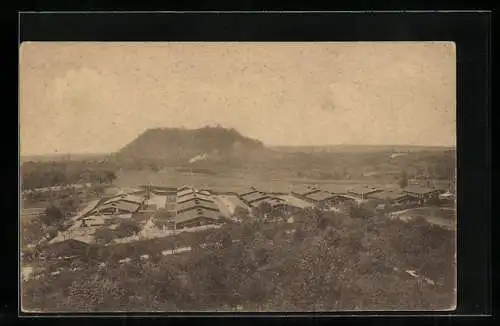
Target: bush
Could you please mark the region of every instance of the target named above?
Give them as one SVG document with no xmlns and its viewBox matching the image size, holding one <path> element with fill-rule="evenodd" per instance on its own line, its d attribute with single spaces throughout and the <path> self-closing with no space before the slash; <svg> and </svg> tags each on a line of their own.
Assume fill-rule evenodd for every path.
<svg viewBox="0 0 500 326">
<path fill-rule="evenodd" d="M 45 209 L 43 216 L 42 214 L 42 219 L 43 223 L 49 226 L 54 225 L 61 222 L 63 220 L 64 216 L 63 211 L 58 207 L 52 204 Z"/>
<path fill-rule="evenodd" d="M 233 215 L 234 217 L 243 221 L 247 220 L 249 217 L 249 211 L 246 209 L 240 206 L 237 206 L 234 211 Z"/>
<path fill-rule="evenodd" d="M 367 207 L 363 205 L 360 206 L 352 205 L 349 210 L 349 215 L 353 218 L 367 218 L 373 216 L 374 214 L 373 210 L 372 210 Z"/>
<path fill-rule="evenodd" d="M 316 217 L 336 220 L 337 216 L 317 215 L 313 211 L 305 213 L 310 224 L 272 224 L 246 223 L 228 226 L 202 234 L 179 234 L 178 239 L 190 237 L 190 243 L 218 243 L 222 245 L 166 258 L 159 257 L 157 262 L 137 262 L 111 267 L 101 273 L 89 267 L 73 279 L 77 282 L 66 284 L 70 291 L 68 297 L 60 296 L 61 286 L 47 287 L 39 280 L 39 291 L 33 285 L 23 299 L 26 308 L 55 307 L 55 297 L 60 305 L 68 304 L 71 311 L 107 309 L 114 310 L 149 309 L 211 310 L 242 305 L 244 309 L 306 310 L 385 309 L 390 310 L 441 309 L 453 301 L 453 274 L 454 233 L 416 221 L 405 222 L 386 219 L 338 219 L 334 227 L 326 227 L 325 231 L 318 230 Z M 99 262 L 112 260 L 109 256 L 115 255 L 116 259 L 144 254 L 146 245 L 138 242 L 124 245 L 103 247 Z M 436 281 L 441 280 L 443 285 L 430 285 L 410 277 L 403 271 L 407 268 Z M 297 229 L 293 238 L 283 236 L 285 226 Z M 154 239 L 155 247 L 164 248 L 169 240 Z M 246 240 L 232 243 L 232 239 Z M 394 271 L 392 267 L 398 267 L 400 271 Z M 31 295 L 36 290 L 39 296 Z"/>
<path fill-rule="evenodd" d="M 100 228 L 93 234 L 97 242 L 101 244 L 107 244 L 111 242 L 115 239 L 118 238 L 117 234 L 113 230 L 106 228 Z"/>
<path fill-rule="evenodd" d="M 117 237 L 124 238 L 122 237 L 127 237 L 138 234 L 141 230 L 139 223 L 133 220 L 125 220 L 119 224 L 115 230 L 114 230 L 117 236 Z"/>
<path fill-rule="evenodd" d="M 21 232 L 22 238 L 22 246 L 35 243 L 41 240 L 44 236 L 45 232 L 44 227 L 41 220 L 37 218 L 34 218 L 27 221 L 22 221 L 22 228 Z"/>
</svg>

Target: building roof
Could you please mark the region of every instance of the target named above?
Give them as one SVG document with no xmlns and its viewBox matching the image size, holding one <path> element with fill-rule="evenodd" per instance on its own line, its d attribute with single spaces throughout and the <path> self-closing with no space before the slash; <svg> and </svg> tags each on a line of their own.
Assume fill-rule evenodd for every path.
<svg viewBox="0 0 500 326">
<path fill-rule="evenodd" d="M 209 210 L 203 209 L 194 209 L 196 210 L 192 210 L 186 211 L 175 216 L 172 220 L 176 223 L 181 223 L 185 222 L 199 218 L 206 218 L 216 220 L 220 219 L 220 213 Z"/>
<path fill-rule="evenodd" d="M 357 198 L 347 194 L 337 194 L 336 197 L 339 198 L 343 198 L 349 200 L 353 200 L 355 201 L 356 199 Z"/>
<path fill-rule="evenodd" d="M 177 197 L 177 199 L 176 201 L 178 204 L 197 199 L 209 202 L 211 202 L 213 201 L 210 196 L 198 193 L 192 193 L 194 194 L 189 194 L 181 197 Z"/>
<path fill-rule="evenodd" d="M 358 195 L 367 195 L 382 191 L 381 189 L 373 188 L 375 187 L 371 187 L 361 186 L 363 187 L 358 187 L 350 188 L 348 191 L 348 193 L 350 193 Z"/>
<path fill-rule="evenodd" d="M 136 203 L 133 203 L 125 201 L 116 201 L 118 202 L 106 203 L 98 207 L 97 210 L 101 210 L 109 208 L 116 208 L 120 210 L 126 210 L 124 211 L 134 212 L 138 210 L 141 205 Z"/>
<path fill-rule="evenodd" d="M 178 190 L 177 192 L 177 196 L 179 197 L 187 195 L 194 193 L 195 193 L 195 190 L 191 188 L 184 188 L 186 189 Z"/>
<path fill-rule="evenodd" d="M 405 195 L 402 190 L 397 189 L 399 190 L 393 189 L 395 190 L 385 190 L 378 192 L 370 194 L 370 198 L 383 200 L 388 199 L 393 200 L 401 198 L 405 196 Z"/>
<path fill-rule="evenodd" d="M 316 192 L 306 195 L 305 197 L 312 200 L 317 201 L 322 201 L 327 200 L 338 196 L 329 192 L 323 191 L 318 191 L 320 192 Z"/>
<path fill-rule="evenodd" d="M 175 190 L 151 190 L 151 193 L 157 195 L 177 195 L 177 190 L 173 189 Z"/>
<path fill-rule="evenodd" d="M 123 194 L 113 197 L 103 203 L 105 204 L 111 203 L 114 202 L 125 201 L 133 203 L 137 203 L 139 204 L 141 203 L 146 199 L 142 196 L 140 196 L 128 194 Z"/>
<path fill-rule="evenodd" d="M 263 192 L 255 192 L 257 193 L 252 193 L 245 195 L 239 197 L 249 203 L 250 203 L 261 200 L 265 198 L 270 198 L 268 197 L 270 196 Z"/>
<path fill-rule="evenodd" d="M 338 194 L 346 194 L 347 192 L 347 188 L 345 185 L 333 184 L 322 184 L 321 187 L 321 189 L 327 191 L 331 193 Z"/>
<path fill-rule="evenodd" d="M 140 188 L 145 189 L 149 189 L 155 191 L 177 191 L 177 187 L 171 186 L 167 186 L 149 185 L 141 185 Z"/>
<path fill-rule="evenodd" d="M 410 187 L 403 188 L 405 192 L 419 194 L 426 194 L 439 191 L 439 189 L 427 188 L 426 187 L 410 186 Z"/>
<path fill-rule="evenodd" d="M 238 193 L 238 194 L 240 197 L 259 192 L 258 190 L 253 187 L 249 187 L 251 188 L 243 190 L 239 192 Z"/>
<path fill-rule="evenodd" d="M 321 191 L 321 190 L 315 187 L 311 186 L 297 186 L 292 189 L 292 193 L 302 196 L 306 196 L 311 194 L 314 193 Z"/>
<path fill-rule="evenodd" d="M 193 209 L 198 207 L 202 207 L 207 208 L 213 210 L 217 210 L 218 212 L 218 207 L 215 203 L 202 200 L 194 199 L 196 200 L 192 200 L 178 204 L 177 207 L 177 211 L 180 211 L 188 209 Z"/>
</svg>

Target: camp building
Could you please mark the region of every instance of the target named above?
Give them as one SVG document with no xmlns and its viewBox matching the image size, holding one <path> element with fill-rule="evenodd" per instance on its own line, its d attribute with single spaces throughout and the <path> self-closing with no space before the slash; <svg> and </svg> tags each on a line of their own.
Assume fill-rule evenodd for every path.
<svg viewBox="0 0 500 326">
<path fill-rule="evenodd" d="M 352 188 L 347 191 L 348 194 L 354 196 L 359 199 L 364 200 L 369 199 L 369 196 L 381 191 L 383 190 L 372 187 L 355 187 L 357 188 Z"/>
<path fill-rule="evenodd" d="M 299 187 L 295 187 L 291 192 L 292 195 L 300 199 L 307 200 L 307 196 L 320 192 L 321 190 L 315 187 L 311 186 L 301 186 Z"/>
<path fill-rule="evenodd" d="M 438 198 L 439 195 L 441 191 L 438 189 L 422 187 L 412 186 L 411 187 L 407 187 L 403 189 L 403 193 L 411 197 L 416 198 L 421 201 L 425 201 L 434 198 Z"/>
<path fill-rule="evenodd" d="M 251 192 L 245 193 L 239 196 L 240 200 L 251 207 L 253 203 L 266 199 L 271 197 L 267 194 L 261 191 L 253 191 Z"/>
<path fill-rule="evenodd" d="M 185 211 L 176 215 L 172 220 L 174 222 L 177 229 L 196 227 L 207 225 L 219 224 L 221 221 L 221 217 L 220 213 L 215 211 L 203 208 L 198 208 L 186 211 Z"/>
</svg>

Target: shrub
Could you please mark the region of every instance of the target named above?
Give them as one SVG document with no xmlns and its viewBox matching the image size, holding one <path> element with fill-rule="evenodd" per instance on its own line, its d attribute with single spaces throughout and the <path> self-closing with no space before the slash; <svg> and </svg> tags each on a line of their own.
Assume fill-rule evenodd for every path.
<svg viewBox="0 0 500 326">
<path fill-rule="evenodd" d="M 365 206 L 361 205 L 361 206 L 352 205 L 351 207 L 350 205 L 349 213 L 352 218 L 366 218 L 370 217 L 374 215 L 374 212 Z"/>
<path fill-rule="evenodd" d="M 133 220 L 125 220 L 119 224 L 115 230 L 114 230 L 117 236 L 117 237 L 124 238 L 122 237 L 127 237 L 138 234 L 141 230 L 139 223 Z"/>
<path fill-rule="evenodd" d="M 112 310 L 145 309 L 215 310 L 225 306 L 229 310 L 239 304 L 245 309 L 307 310 L 384 309 L 439 309 L 447 306 L 453 298 L 453 275 L 454 233 L 416 221 L 405 222 L 386 219 L 339 219 L 335 227 L 327 226 L 324 232 L 318 229 L 314 212 L 309 212 L 307 225 L 245 223 L 228 226 L 202 234 L 178 234 L 178 240 L 189 237 L 189 242 L 208 242 L 226 244 L 166 258 L 157 255 L 154 262 L 137 262 L 107 267 L 106 271 L 98 271 L 90 266 L 72 279 L 76 283 L 64 283 L 70 290 L 66 297 L 61 295 L 61 286 L 46 286 L 46 280 L 30 285 L 27 294 L 23 288 L 23 299 L 25 306 L 40 308 L 67 304 L 71 311 L 106 309 Z M 144 254 L 151 243 L 165 245 L 170 240 L 156 239 L 152 242 L 102 247 L 94 246 L 101 254 L 94 254 L 98 262 L 115 260 Z M 446 285 L 430 285 L 410 277 L 403 271 L 406 267 Z M 285 226 L 296 228 L 294 241 L 283 235 Z M 316 217 L 334 220 L 336 216 L 321 214 Z M 242 239 L 246 236 L 246 241 L 232 243 L 232 239 Z M 400 271 L 394 271 L 392 267 L 399 267 Z"/>
<path fill-rule="evenodd" d="M 53 204 L 50 204 L 45 210 L 43 216 L 42 214 L 42 219 L 43 223 L 50 226 L 61 222 L 64 216 L 64 215 L 61 209 Z"/>
<path fill-rule="evenodd" d="M 103 244 L 107 244 L 111 242 L 118 237 L 114 230 L 109 229 L 104 227 L 99 229 L 93 234 L 97 242 Z"/>
</svg>

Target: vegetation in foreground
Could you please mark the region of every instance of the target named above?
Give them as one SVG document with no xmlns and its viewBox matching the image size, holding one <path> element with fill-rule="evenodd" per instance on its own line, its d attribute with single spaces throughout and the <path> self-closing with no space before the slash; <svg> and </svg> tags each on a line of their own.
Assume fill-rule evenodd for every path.
<svg viewBox="0 0 500 326">
<path fill-rule="evenodd" d="M 172 243 L 171 237 L 142 243 L 135 257 L 130 247 L 127 252 L 132 261 L 123 265 L 117 262 L 124 257 L 112 256 L 123 245 L 100 247 L 93 245 L 82 251 L 74 264 L 81 260 L 80 269 L 73 272 L 63 271 L 58 275 L 47 275 L 23 283 L 22 302 L 24 310 L 63 311 L 173 311 L 244 310 L 248 311 L 339 310 L 437 310 L 453 308 L 455 301 L 454 233 L 431 225 L 420 219 L 407 223 L 382 217 L 352 218 L 329 212 L 307 211 L 292 223 L 261 223 L 249 220 L 241 224 L 227 224 L 222 229 L 186 236 L 192 245 L 193 251 L 172 256 L 151 255 L 146 261 L 137 256 L 160 249 L 162 240 L 167 245 Z M 407 269 L 433 280 L 434 284 L 406 273 Z M 94 264 L 84 259 L 91 252 Z M 105 261 L 109 263 L 104 268 L 98 264 Z"/>
</svg>

